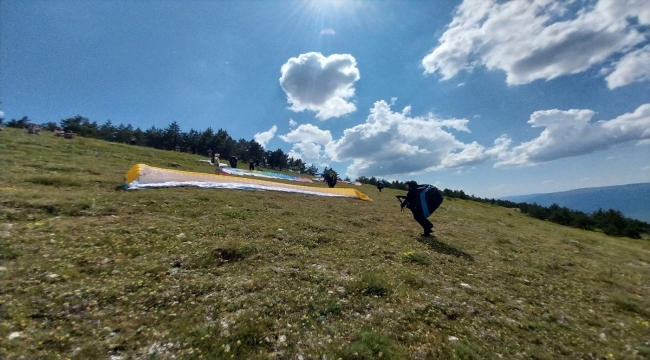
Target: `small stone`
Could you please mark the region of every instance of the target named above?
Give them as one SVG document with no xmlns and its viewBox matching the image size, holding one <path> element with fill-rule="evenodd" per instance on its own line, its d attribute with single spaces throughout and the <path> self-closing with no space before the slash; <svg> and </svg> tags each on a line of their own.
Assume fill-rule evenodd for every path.
<svg viewBox="0 0 650 360">
<path fill-rule="evenodd" d="M 464 283 L 460 283 L 460 286 L 466 289 L 471 289 L 471 286 L 468 284 Z"/>
<path fill-rule="evenodd" d="M 7 338 L 10 340 L 12 340 L 20 337 L 23 335 L 19 332 L 13 332 L 9 334 Z"/>
<path fill-rule="evenodd" d="M 449 336 L 448 339 L 448 341 L 453 342 L 457 341 L 460 339 L 454 336 Z"/>
<path fill-rule="evenodd" d="M 280 343 L 282 343 L 286 342 L 286 335 L 280 335 L 278 340 L 279 340 Z"/>
</svg>

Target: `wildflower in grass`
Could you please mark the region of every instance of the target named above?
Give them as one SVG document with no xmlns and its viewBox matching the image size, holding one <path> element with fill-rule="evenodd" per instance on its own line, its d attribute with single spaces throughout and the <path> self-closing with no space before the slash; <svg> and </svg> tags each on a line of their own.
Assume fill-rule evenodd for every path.
<svg viewBox="0 0 650 360">
<path fill-rule="evenodd" d="M 428 265 L 432 262 L 431 261 L 429 257 L 428 254 L 424 253 L 411 251 L 403 253 L 403 259 L 408 262 L 412 262 L 417 263 L 423 265 Z"/>
</svg>

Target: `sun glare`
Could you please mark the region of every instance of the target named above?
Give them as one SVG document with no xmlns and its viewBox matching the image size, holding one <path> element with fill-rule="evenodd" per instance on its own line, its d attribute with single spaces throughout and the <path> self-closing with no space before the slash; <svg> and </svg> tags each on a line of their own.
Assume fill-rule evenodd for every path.
<svg viewBox="0 0 650 360">
<path fill-rule="evenodd" d="M 310 8 L 317 11 L 322 12 L 344 11 L 346 12 L 353 11 L 362 5 L 360 0 L 307 0 L 306 2 L 308 3 Z"/>
<path fill-rule="evenodd" d="M 340 28 L 344 27 L 348 30 L 356 28 L 362 28 L 367 29 L 376 26 L 381 21 L 382 17 L 377 12 L 376 6 L 371 2 L 364 0 L 302 0 L 291 2 L 292 6 L 287 8 L 286 20 L 285 24 L 292 24 L 291 28 L 297 31 L 297 29 L 313 28 L 314 33 L 324 36 L 332 36 L 341 34 Z M 299 36 L 297 32 L 294 36 Z"/>
</svg>

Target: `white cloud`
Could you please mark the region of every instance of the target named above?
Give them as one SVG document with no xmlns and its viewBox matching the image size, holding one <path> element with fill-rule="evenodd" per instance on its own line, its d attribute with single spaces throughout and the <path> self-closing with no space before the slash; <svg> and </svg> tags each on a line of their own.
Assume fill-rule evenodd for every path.
<svg viewBox="0 0 650 360">
<path fill-rule="evenodd" d="M 289 119 L 289 125 L 291 128 L 295 128 L 297 126 L 297 122 L 292 119 Z"/>
<path fill-rule="evenodd" d="M 645 146 L 650 145 L 650 139 L 644 139 L 646 140 L 641 140 L 636 143 L 637 146 Z"/>
<path fill-rule="evenodd" d="M 0 117 L 4 117 L 4 112 L 0 110 Z"/>
<path fill-rule="evenodd" d="M 356 106 L 347 100 L 355 94 L 354 83 L 360 79 L 359 71 L 356 66 L 356 60 L 350 54 L 335 54 L 325 58 L 321 53 L 310 52 L 288 60 L 281 68 L 281 74 L 280 83 L 288 98 L 288 102 L 292 104 L 290 109 L 297 112 L 308 110 L 317 112 L 316 117 L 322 120 L 345 115 L 356 110 Z"/>
<path fill-rule="evenodd" d="M 295 143 L 293 147 L 287 154 L 295 159 L 300 159 L 306 164 L 312 164 L 320 166 L 325 166 L 329 165 L 329 160 L 323 153 L 323 147 L 317 144 L 306 142 L 299 143 Z"/>
<path fill-rule="evenodd" d="M 327 130 L 322 130 L 315 126 L 311 124 L 304 124 L 299 126 L 295 129 L 285 135 L 279 135 L 279 138 L 287 142 L 293 143 L 298 142 L 309 142 L 318 144 L 325 145 L 332 141 L 331 133 Z"/>
<path fill-rule="evenodd" d="M 650 45 L 646 45 L 645 47 L 631 52 L 625 55 L 615 66 L 615 70 L 606 77 L 608 88 L 612 89 L 627 85 L 633 82 L 645 81 L 650 80 Z"/>
<path fill-rule="evenodd" d="M 562 111 L 556 109 L 533 112 L 528 122 L 533 127 L 545 127 L 537 138 L 513 147 L 511 138 L 506 135 L 499 136 L 489 148 L 476 142 L 464 143 L 455 138 L 451 131 L 469 132 L 468 119 L 441 119 L 430 113 L 424 116 L 410 116 L 411 109 L 409 105 L 400 112 L 392 111 L 388 103 L 382 100 L 375 103 L 365 122 L 345 130 L 339 139 L 333 139 L 330 131 L 321 129 L 311 124 L 303 124 L 279 138 L 294 145 L 288 155 L 316 165 L 326 165 L 331 162 L 352 161 L 347 170 L 347 176 L 355 177 L 363 175 L 386 177 L 455 168 L 463 168 L 495 159 L 495 167 L 531 165 L 563 158 L 582 155 L 630 141 L 650 142 L 650 104 L 644 104 L 631 113 L 624 114 L 612 120 L 591 122 L 595 112 L 587 109 Z M 466 174 L 465 170 L 454 174 Z"/>
<path fill-rule="evenodd" d="M 334 29 L 329 28 L 321 30 L 320 34 L 323 35 L 335 35 L 336 33 L 336 31 Z"/>
<path fill-rule="evenodd" d="M 410 107 L 406 107 L 402 112 L 393 112 L 385 101 L 378 101 L 374 105 L 365 123 L 346 129 L 340 139 L 330 142 L 326 147 L 326 153 L 334 161 L 353 161 L 347 170 L 348 175 L 354 177 L 363 175 L 382 176 L 414 173 L 445 168 L 459 167 L 483 161 L 490 156 L 482 146 L 476 143 L 465 144 L 457 140 L 447 129 L 469 132 L 466 119 L 438 119 L 432 114 L 422 117 L 409 117 Z"/>
<path fill-rule="evenodd" d="M 278 126 L 274 125 L 268 131 L 256 133 L 253 137 L 253 139 L 263 147 L 266 147 L 267 143 L 273 138 L 276 131 L 277 131 L 277 127 Z"/>
<path fill-rule="evenodd" d="M 469 132 L 466 119 L 437 119 L 431 113 L 425 117 L 409 117 L 410 107 L 404 108 L 402 112 L 393 112 L 385 101 L 378 101 L 371 110 L 366 122 L 345 130 L 343 136 L 337 140 L 333 139 L 330 132 L 309 124 L 301 125 L 287 134 L 278 137 L 294 145 L 289 155 L 309 163 L 326 164 L 331 161 L 353 161 L 347 170 L 348 175 L 354 177 L 362 175 L 379 176 L 407 174 L 449 167 L 460 167 L 485 160 L 491 156 L 484 147 L 476 143 L 466 144 L 459 141 L 445 129 Z"/>
<path fill-rule="evenodd" d="M 548 80 L 564 75 L 582 72 L 620 53 L 629 53 L 616 65 L 616 69 L 607 79 L 610 88 L 625 85 L 633 81 L 648 80 L 648 73 L 639 61 L 644 59 L 648 50 L 634 50 L 634 46 L 646 41 L 646 36 L 640 32 L 643 26 L 650 25 L 650 7 L 647 0 L 631 0 L 625 1 L 603 0 L 596 2 L 585 2 L 583 7 L 577 11 L 570 10 L 577 5 L 574 1 L 537 0 L 527 1 L 507 1 L 485 0 L 477 1 L 465 0 L 458 8 L 451 23 L 439 39 L 439 45 L 421 61 L 426 73 L 440 73 L 442 80 L 450 79 L 463 70 L 471 71 L 474 66 L 483 65 L 492 70 L 497 69 L 505 71 L 508 85 L 526 84 L 538 79 Z"/>
<path fill-rule="evenodd" d="M 612 120 L 604 121 L 590 122 L 595 113 L 588 109 L 562 111 L 558 109 L 534 112 L 528 122 L 534 127 L 545 127 L 539 137 L 514 147 L 510 151 L 503 147 L 492 155 L 499 159 L 495 167 L 506 166 L 529 165 L 569 157 L 581 155 L 608 148 L 613 145 L 631 141 L 650 139 L 650 104 L 643 104 L 633 112 L 624 114 Z M 505 140 L 510 141 L 507 137 L 501 137 Z"/>
<path fill-rule="evenodd" d="M 279 138 L 289 143 L 293 143 L 293 147 L 287 154 L 296 159 L 301 159 L 306 163 L 310 164 L 325 165 L 329 164 L 329 159 L 324 152 L 324 146 L 328 144 L 333 140 L 330 132 L 326 130 L 322 130 L 315 126 L 310 124 L 302 124 L 284 136 L 279 134 Z"/>
</svg>

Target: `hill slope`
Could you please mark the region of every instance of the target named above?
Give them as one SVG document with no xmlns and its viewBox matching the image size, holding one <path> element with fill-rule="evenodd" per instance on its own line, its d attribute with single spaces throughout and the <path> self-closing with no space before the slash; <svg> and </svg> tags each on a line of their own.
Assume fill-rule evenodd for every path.
<svg viewBox="0 0 650 360">
<path fill-rule="evenodd" d="M 638 183 L 625 185 L 577 189 L 563 192 L 540 194 L 535 194 L 504 197 L 501 199 L 516 202 L 536 203 L 540 205 L 548 207 L 554 203 L 575 210 L 591 213 L 601 208 L 604 210 L 613 209 L 621 211 L 626 217 L 643 221 L 650 223 L 650 183 Z"/>
<path fill-rule="evenodd" d="M 647 341 L 650 322 L 650 242 L 612 237 L 532 219 L 514 210 L 468 201 L 447 199 L 432 217 L 437 238 L 424 240 L 410 214 L 399 212 L 395 190 L 386 189 L 380 194 L 371 186 L 360 187 L 374 202 L 283 193 L 187 188 L 123 191 L 120 186 L 124 173 L 136 162 L 162 167 L 178 162 L 183 170 L 211 172 L 212 168 L 196 161 L 196 156 L 79 138 L 70 140 L 7 129 L 0 134 L 0 358 L 151 358 L 340 359 L 508 359 L 647 358 L 650 354 Z"/>
</svg>

